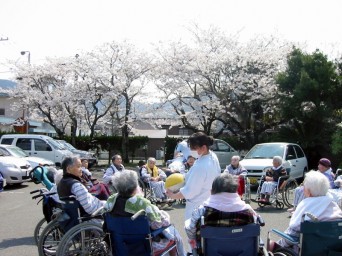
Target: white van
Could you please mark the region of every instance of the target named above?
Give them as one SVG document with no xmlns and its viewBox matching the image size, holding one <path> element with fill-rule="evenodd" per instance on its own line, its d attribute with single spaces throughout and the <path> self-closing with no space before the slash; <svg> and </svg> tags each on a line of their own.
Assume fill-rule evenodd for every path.
<svg viewBox="0 0 342 256">
<path fill-rule="evenodd" d="M 70 151 L 65 149 L 51 137 L 43 135 L 29 134 L 8 134 L 2 136 L 0 140 L 0 144 L 14 145 L 22 149 L 30 155 L 47 159 L 55 163 L 56 166 L 60 167 L 63 160 L 66 156 L 73 155 Z"/>
<path fill-rule="evenodd" d="M 308 162 L 304 152 L 298 144 L 282 142 L 275 142 L 273 143 L 266 143 L 256 144 L 246 155 L 240 163 L 244 167 L 247 169 L 250 183 L 255 185 L 259 182 L 262 175 L 265 175 L 266 170 L 270 169 L 273 165 L 273 157 L 278 156 L 282 157 L 284 167 L 288 172 L 291 177 L 298 179 L 303 178 L 305 174 L 308 170 Z"/>
</svg>

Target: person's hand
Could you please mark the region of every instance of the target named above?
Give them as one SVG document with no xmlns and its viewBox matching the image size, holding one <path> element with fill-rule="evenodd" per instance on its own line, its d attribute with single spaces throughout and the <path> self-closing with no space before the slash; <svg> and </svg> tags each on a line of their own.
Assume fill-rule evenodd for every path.
<svg viewBox="0 0 342 256">
<path fill-rule="evenodd" d="M 188 242 L 190 245 L 192 249 L 197 248 L 196 241 L 195 239 L 189 239 Z"/>
<path fill-rule="evenodd" d="M 174 193 L 169 189 L 166 189 L 166 193 L 167 197 L 171 198 L 172 200 L 173 198 Z"/>
</svg>

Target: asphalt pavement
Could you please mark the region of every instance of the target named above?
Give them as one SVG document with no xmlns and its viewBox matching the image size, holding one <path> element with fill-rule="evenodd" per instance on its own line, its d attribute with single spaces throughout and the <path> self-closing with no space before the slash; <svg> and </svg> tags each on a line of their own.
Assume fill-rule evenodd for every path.
<svg viewBox="0 0 342 256">
<path fill-rule="evenodd" d="M 1 218 L 0 225 L 0 256 L 13 256 L 17 255 L 30 256 L 34 256 L 38 255 L 37 247 L 34 242 L 33 234 L 35 226 L 43 216 L 41 204 L 37 205 L 37 200 L 32 200 L 32 195 L 28 192 L 40 188 L 41 184 L 35 184 L 32 182 L 27 182 L 22 185 L 16 186 L 7 186 L 4 191 L 0 193 L 0 214 Z M 266 243 L 267 232 L 272 228 L 276 228 L 280 230 L 285 230 L 288 225 L 290 219 L 288 218 L 289 214 L 286 212 L 287 208 L 279 210 L 269 206 L 260 209 L 256 203 L 252 202 L 251 205 L 262 217 L 266 223 L 265 227 L 261 227 L 261 237 Z M 170 214 L 173 223 L 180 233 L 185 243 L 187 241 L 183 226 L 184 226 L 184 211 L 185 205 L 176 203 L 171 207 L 162 208 Z M 102 176 L 101 171 L 96 175 Z"/>
</svg>

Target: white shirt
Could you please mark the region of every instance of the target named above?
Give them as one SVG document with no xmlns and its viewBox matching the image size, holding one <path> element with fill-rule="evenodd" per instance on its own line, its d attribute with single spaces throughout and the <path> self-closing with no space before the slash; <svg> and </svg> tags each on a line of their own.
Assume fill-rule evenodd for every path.
<svg viewBox="0 0 342 256">
<path fill-rule="evenodd" d="M 186 206 L 186 219 L 191 216 L 192 210 L 194 209 L 204 202 L 209 197 L 211 193 L 211 189 L 213 181 L 216 177 L 220 175 L 221 171 L 220 165 L 217 157 L 215 153 L 209 150 L 209 154 L 201 156 L 196 160 L 194 164 L 190 169 L 187 175 L 186 182 L 185 186 L 180 189 L 180 191 L 187 201 Z"/>
</svg>

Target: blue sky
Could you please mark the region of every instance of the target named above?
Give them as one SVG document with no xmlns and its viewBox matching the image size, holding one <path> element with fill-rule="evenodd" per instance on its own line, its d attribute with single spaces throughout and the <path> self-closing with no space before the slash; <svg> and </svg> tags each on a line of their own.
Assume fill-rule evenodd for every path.
<svg viewBox="0 0 342 256">
<path fill-rule="evenodd" d="M 162 40 L 185 39 L 189 34 L 187 30 L 191 23 L 196 23 L 205 28 L 211 25 L 217 26 L 228 33 L 235 33 L 240 30 L 241 39 L 247 39 L 257 34 L 276 35 L 291 41 L 304 43 L 308 44 L 308 50 L 319 48 L 328 54 L 340 52 L 342 39 L 340 12 L 342 8 L 342 1 L 337 0 L 191 0 L 88 0 L 1 0 L 0 7 L 0 38 L 9 38 L 0 42 L 0 78 L 8 78 L 11 74 L 8 61 L 21 62 L 27 61 L 27 55 L 21 56 L 20 51 L 30 51 L 31 63 L 38 63 L 48 57 L 73 56 L 82 50 L 90 50 L 96 46 L 109 41 L 127 39 L 140 46 L 148 49 L 151 44 Z"/>
</svg>

